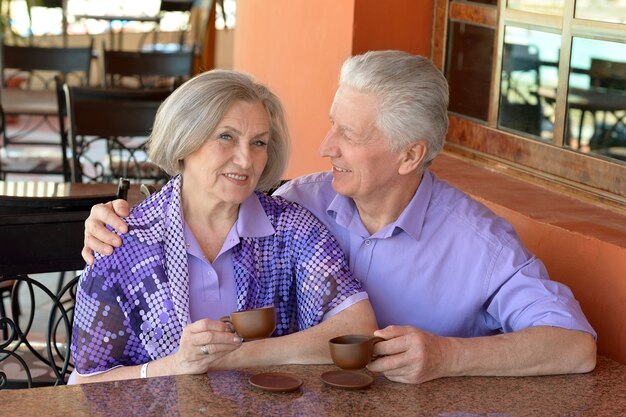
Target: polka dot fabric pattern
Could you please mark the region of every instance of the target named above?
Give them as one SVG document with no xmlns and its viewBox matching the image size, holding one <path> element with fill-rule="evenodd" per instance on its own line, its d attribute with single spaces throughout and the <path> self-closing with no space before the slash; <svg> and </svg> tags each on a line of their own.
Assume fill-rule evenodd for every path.
<svg viewBox="0 0 626 417">
<path fill-rule="evenodd" d="M 178 349 L 183 327 L 189 323 L 189 289 L 187 259 L 184 237 L 184 220 L 180 207 L 182 176 L 176 176 L 157 193 L 152 195 L 133 210 L 127 220 L 129 232 L 122 236 L 123 245 L 110 256 L 97 255 L 95 264 L 85 269 L 78 288 L 71 348 L 77 371 L 83 375 L 108 370 L 118 366 L 137 365 L 172 354 Z M 349 297 L 364 291 L 349 270 L 343 253 L 332 235 L 312 214 L 296 204 L 280 198 L 257 193 L 258 198 L 275 231 L 273 235 L 261 237 L 243 237 L 232 253 L 237 293 L 238 310 L 274 305 L 277 311 L 277 326 L 274 336 L 288 334 L 320 323 L 324 315 Z"/>
<path fill-rule="evenodd" d="M 164 220 L 168 213 L 173 194 L 171 190 L 175 183 L 168 183 L 161 192 L 152 195 L 133 210 L 127 220 L 129 232 L 122 236 L 123 245 L 108 257 L 97 255 L 94 265 L 86 268 L 80 280 L 78 289 L 71 350 L 79 373 L 86 374 L 110 369 L 117 366 L 137 365 L 176 352 L 183 326 L 187 323 L 187 313 L 180 318 L 174 308 L 173 293 L 177 294 L 180 288 L 170 289 L 172 285 L 181 286 L 180 282 L 186 283 L 186 263 L 178 268 L 170 268 L 171 276 L 167 272 L 167 251 L 184 250 L 184 239 L 173 240 L 166 246 L 163 242 L 172 234 Z M 188 290 L 185 295 L 188 305 Z"/>
<path fill-rule="evenodd" d="M 272 304 L 277 308 L 277 327 L 274 335 L 283 335 L 308 328 L 321 322 L 324 314 L 337 306 L 348 297 L 362 291 L 360 285 L 352 275 L 340 247 L 332 235 L 312 214 L 296 204 L 278 197 L 270 197 L 258 192 L 257 196 L 275 230 L 275 235 L 259 238 L 243 238 L 241 244 L 234 249 L 233 259 L 238 295 L 238 309 L 242 310 Z"/>
</svg>

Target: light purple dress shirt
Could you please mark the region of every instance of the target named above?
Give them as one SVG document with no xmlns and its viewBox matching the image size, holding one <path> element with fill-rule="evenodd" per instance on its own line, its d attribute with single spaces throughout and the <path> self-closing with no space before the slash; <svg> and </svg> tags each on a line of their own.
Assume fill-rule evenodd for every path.
<svg viewBox="0 0 626 417">
<path fill-rule="evenodd" d="M 231 253 L 231 249 L 239 240 L 235 225 L 230 231 L 219 254 L 212 263 L 205 257 L 194 235 L 185 222 L 184 236 L 187 248 L 187 252 L 190 292 L 190 318 L 192 322 L 205 318 L 218 319 L 236 310 L 236 292 Z"/>
<path fill-rule="evenodd" d="M 349 259 L 350 268 L 366 290 L 381 328 L 391 325 L 410 325 L 442 336 L 473 337 L 515 331 L 529 327 L 545 325 L 585 331 L 596 335 L 567 286 L 550 279 L 542 262 L 529 252 L 516 234 L 511 225 L 478 202 L 426 171 L 414 197 L 396 221 L 371 235 L 367 232 L 351 199 L 338 194 L 332 189 L 332 173 L 318 173 L 295 179 L 277 190 L 276 194 L 298 203 L 316 215 L 334 234 Z"/>
</svg>

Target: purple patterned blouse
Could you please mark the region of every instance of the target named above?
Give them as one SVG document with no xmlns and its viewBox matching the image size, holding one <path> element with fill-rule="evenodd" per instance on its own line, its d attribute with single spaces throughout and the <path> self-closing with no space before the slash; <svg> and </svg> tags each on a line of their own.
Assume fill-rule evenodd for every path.
<svg viewBox="0 0 626 417">
<path fill-rule="evenodd" d="M 189 287 L 183 216 L 180 207 L 182 177 L 176 176 L 158 192 L 133 209 L 127 220 L 130 232 L 121 236 L 124 244 L 109 256 L 96 255 L 96 262 L 85 269 L 78 286 L 71 348 L 77 372 L 82 375 L 106 371 L 118 366 L 137 365 L 172 354 L 178 349 L 183 327 L 189 323 Z M 274 336 L 287 334 L 319 324 L 326 313 L 363 290 L 350 271 L 343 253 L 331 233 L 310 213 L 298 205 L 277 197 L 255 193 L 276 233 L 262 237 L 243 237 L 232 253 L 238 310 L 260 307 L 273 304 L 277 310 L 277 326 Z"/>
</svg>

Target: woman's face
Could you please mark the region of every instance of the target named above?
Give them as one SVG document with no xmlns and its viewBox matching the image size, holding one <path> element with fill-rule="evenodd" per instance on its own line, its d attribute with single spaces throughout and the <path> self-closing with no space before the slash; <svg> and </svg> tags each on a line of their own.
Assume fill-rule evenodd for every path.
<svg viewBox="0 0 626 417">
<path fill-rule="evenodd" d="M 199 149 L 184 159 L 183 177 L 184 191 L 195 193 L 201 193 L 209 199 L 208 204 L 240 204 L 254 191 L 267 163 L 270 125 L 267 112 L 260 102 L 251 103 L 237 100 L 226 112 L 215 129 Z"/>
</svg>

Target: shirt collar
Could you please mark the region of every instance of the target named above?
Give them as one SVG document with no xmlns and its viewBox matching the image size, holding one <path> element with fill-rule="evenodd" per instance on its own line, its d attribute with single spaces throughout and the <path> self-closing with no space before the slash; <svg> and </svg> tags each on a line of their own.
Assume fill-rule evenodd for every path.
<svg viewBox="0 0 626 417">
<path fill-rule="evenodd" d="M 433 180 L 432 175 L 429 170 L 425 170 L 418 188 L 415 194 L 407 206 L 402 212 L 396 221 L 388 225 L 371 237 L 387 238 L 396 233 L 399 228 L 416 240 L 419 240 L 432 192 Z M 364 237 L 369 237 L 369 234 L 362 223 L 355 204 L 351 198 L 336 194 L 330 203 L 326 211 L 329 216 L 333 217 L 338 225 Z"/>
<path fill-rule="evenodd" d="M 368 237 L 369 233 L 363 224 L 358 213 L 355 202 L 350 198 L 337 193 L 330 203 L 326 211 L 329 216 L 333 217 L 338 225 L 353 232 L 358 234 L 363 237 Z"/>
<path fill-rule="evenodd" d="M 224 246 L 220 253 L 239 243 L 241 237 L 261 237 L 273 235 L 275 231 L 262 206 L 257 195 L 253 193 L 241 204 L 238 217 L 233 227 L 226 238 Z M 184 225 L 184 235 L 186 244 L 187 252 L 196 257 L 202 259 L 204 256 L 200 247 L 193 233 L 185 220 Z"/>
<path fill-rule="evenodd" d="M 203 259 L 204 255 L 196 239 L 187 222 L 185 220 L 184 225 L 184 236 L 186 248 L 187 253 L 196 257 L 196 258 Z"/>
<path fill-rule="evenodd" d="M 395 227 L 400 228 L 408 234 L 415 240 L 419 240 L 432 194 L 433 180 L 432 174 L 426 169 L 423 174 L 422 179 L 418 188 L 413 197 L 405 209 L 394 223 Z"/>
<path fill-rule="evenodd" d="M 240 237 L 261 237 L 273 235 L 275 230 L 264 209 L 256 193 L 252 193 L 241 205 L 238 218 L 236 224 L 237 231 Z"/>
</svg>

